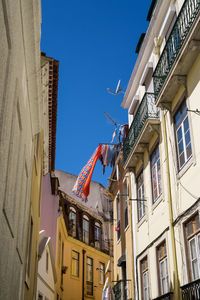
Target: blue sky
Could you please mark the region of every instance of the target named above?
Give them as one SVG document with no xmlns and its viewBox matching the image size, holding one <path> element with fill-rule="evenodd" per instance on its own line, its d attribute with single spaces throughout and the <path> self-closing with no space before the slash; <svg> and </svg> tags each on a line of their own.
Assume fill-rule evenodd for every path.
<svg viewBox="0 0 200 300">
<path fill-rule="evenodd" d="M 58 108 L 56 154 L 56 168 L 73 174 L 77 175 L 92 155 L 99 143 L 111 141 L 114 127 L 111 121 L 105 116 L 104 112 L 108 113 L 118 124 L 128 123 L 127 111 L 121 107 L 123 93 L 115 96 L 107 92 L 108 87 L 115 90 L 118 80 L 121 79 L 121 88 L 126 90 L 136 59 L 135 49 L 142 32 L 146 32 L 148 24 L 146 18 L 152 0 L 137 1 L 133 0 L 84 0 L 58 0 L 42 0 L 42 25 L 41 50 L 45 52 L 47 56 L 53 57 L 60 61 L 58 96 Z M 107 179 L 110 175 L 112 169 L 108 168 L 103 176 L 102 165 L 98 162 L 95 168 L 92 179 L 101 183 L 106 187 L 108 183 Z"/>
</svg>

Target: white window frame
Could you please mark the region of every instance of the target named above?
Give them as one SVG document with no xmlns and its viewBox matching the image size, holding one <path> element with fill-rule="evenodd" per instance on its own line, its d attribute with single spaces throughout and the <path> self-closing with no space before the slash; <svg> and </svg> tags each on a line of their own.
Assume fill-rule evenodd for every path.
<svg viewBox="0 0 200 300">
<path fill-rule="evenodd" d="M 99 284 L 103 285 L 105 282 L 105 264 L 101 262 L 99 264 Z"/>
<path fill-rule="evenodd" d="M 158 144 L 153 151 L 151 157 L 151 176 L 152 186 L 152 190 L 153 204 L 157 201 L 162 193 L 161 181 L 161 177 L 160 180 L 160 191 L 159 188 L 159 184 L 158 167 L 158 161 L 160 161 L 160 178 L 161 176 L 161 168 L 160 153 L 159 144 Z M 155 197 L 155 193 L 153 177 L 153 171 L 155 165 L 156 173 L 156 183 L 157 197 Z M 159 156 L 153 164 L 152 162 L 152 158 L 157 149 L 158 149 L 159 153 Z"/>
<path fill-rule="evenodd" d="M 192 277 L 192 280 L 196 280 L 200 278 L 200 250 L 198 246 L 199 244 L 198 239 L 200 239 L 200 233 L 198 234 L 195 235 L 195 236 L 188 240 L 189 251 L 190 257 L 190 261 Z M 192 258 L 191 249 L 190 245 L 192 241 L 195 241 L 195 248 L 196 256 L 193 260 Z M 193 263 L 196 259 L 197 263 L 197 265 L 198 275 L 196 279 L 194 276 L 193 267 Z"/>
<path fill-rule="evenodd" d="M 144 179 L 143 170 L 136 179 L 137 195 L 137 210 L 138 218 L 138 222 L 142 221 L 141 220 L 145 215 L 145 205 L 144 201 L 139 201 L 139 199 L 145 200 L 144 199 Z M 142 183 L 140 184 L 139 185 L 139 181 L 142 177 Z"/>
<path fill-rule="evenodd" d="M 191 149 L 191 153 L 189 157 L 187 157 L 187 150 L 186 152 L 187 147 L 185 137 L 187 132 L 185 132 L 184 127 L 184 123 L 187 118 L 188 120 L 188 125 L 190 137 L 190 143 L 192 148 L 192 143 L 191 139 L 190 128 L 188 115 L 187 112 L 185 116 L 178 127 L 176 129 L 176 125 L 175 124 L 176 138 L 177 153 L 178 161 L 178 169 L 181 170 L 186 164 L 192 156 L 192 151 Z M 181 129 L 183 144 L 183 152 L 182 151 L 180 155 L 179 153 L 178 134 L 179 129 Z M 184 154 L 184 162 L 181 166 L 180 160 L 180 157 L 182 153 Z"/>
<path fill-rule="evenodd" d="M 120 222 L 121 216 L 121 209 L 120 204 L 121 206 L 120 199 L 119 193 L 116 198 L 116 204 L 117 220 L 117 227 L 119 227 L 119 233 L 118 231 L 116 232 L 117 236 L 117 241 L 119 241 L 121 237 L 121 220 Z"/>
<path fill-rule="evenodd" d="M 72 228 L 72 236 L 75 237 L 76 237 L 76 226 L 77 214 L 75 209 L 73 208 L 75 207 L 70 207 L 69 217 L 69 221 L 73 220 L 71 221 L 73 221 Z M 74 219 L 73 217 L 71 219 L 70 216 L 76 216 L 75 217 L 75 221 Z M 75 222 L 74 224 L 74 220 Z"/>
<path fill-rule="evenodd" d="M 147 268 L 147 272 L 146 270 L 142 275 L 143 284 L 142 288 L 143 286 L 143 296 L 144 300 L 148 300 L 150 299 L 149 294 L 149 272 Z M 147 285 L 145 285 L 145 283 L 146 281 Z M 145 276 L 146 276 L 146 280 L 145 280 Z M 146 296 L 147 294 L 147 298 Z"/>
<path fill-rule="evenodd" d="M 127 181 L 126 179 L 123 183 L 123 194 L 128 196 L 124 196 L 123 198 L 124 200 L 123 202 L 124 206 L 123 204 L 124 210 L 124 224 L 125 225 L 126 217 L 127 215 L 127 224 L 128 225 L 124 226 L 125 228 L 124 230 L 126 230 L 126 229 L 129 225 L 129 214 L 128 216 L 129 212 L 128 207 L 129 195 L 129 191 Z"/>
<path fill-rule="evenodd" d="M 90 234 L 89 226 L 90 226 L 89 222 L 89 218 L 85 215 L 83 215 L 82 223 L 83 229 L 83 242 L 87 244 L 89 244 Z M 85 220 L 88 224 L 88 231 L 84 230 L 84 222 Z M 85 236 L 85 232 L 88 232 L 88 237 Z"/>
<path fill-rule="evenodd" d="M 163 295 L 169 292 L 169 281 L 168 266 L 168 261 L 166 256 L 165 258 L 164 258 L 160 261 L 159 261 L 160 277 L 161 292 L 162 294 Z M 165 273 L 162 277 L 162 274 L 161 269 L 162 271 L 161 265 L 164 264 L 165 266 L 165 267 L 166 275 Z M 163 279 L 167 284 L 167 289 L 165 290 L 163 283 Z"/>
</svg>

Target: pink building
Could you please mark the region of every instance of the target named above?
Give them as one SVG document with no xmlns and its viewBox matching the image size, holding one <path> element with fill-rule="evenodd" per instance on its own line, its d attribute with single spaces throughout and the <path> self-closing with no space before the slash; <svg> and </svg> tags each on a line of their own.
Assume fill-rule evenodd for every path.
<svg viewBox="0 0 200 300">
<path fill-rule="evenodd" d="M 42 99 L 43 105 L 46 111 L 43 117 L 45 126 L 44 127 L 44 142 L 43 165 L 43 178 L 41 198 L 40 225 L 40 231 L 45 230 L 46 236 L 51 238 L 53 248 L 54 256 L 56 255 L 56 234 L 57 226 L 58 204 L 57 190 L 58 186 L 58 180 L 54 173 L 55 165 L 56 132 L 57 118 L 57 100 L 58 80 L 59 62 L 52 58 L 46 56 L 45 53 L 42 53 L 41 61 L 42 69 L 41 67 L 42 77 L 41 75 L 42 83 Z"/>
<path fill-rule="evenodd" d="M 51 174 L 47 173 L 43 178 L 42 194 L 41 203 L 40 227 L 40 231 L 45 229 L 45 232 L 46 236 L 51 237 L 54 256 L 56 255 L 56 233 L 57 227 L 58 205 L 58 199 L 57 192 L 58 182 L 58 178 L 56 178 L 52 171 Z"/>
</svg>

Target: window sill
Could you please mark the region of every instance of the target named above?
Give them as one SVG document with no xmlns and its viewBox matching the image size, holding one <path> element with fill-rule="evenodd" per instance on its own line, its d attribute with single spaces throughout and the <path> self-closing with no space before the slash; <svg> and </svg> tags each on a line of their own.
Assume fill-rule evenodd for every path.
<svg viewBox="0 0 200 300">
<path fill-rule="evenodd" d="M 195 162 L 193 157 L 191 155 L 191 157 L 182 168 L 182 169 L 178 171 L 177 175 L 177 179 L 180 179 L 192 165 L 195 165 Z"/>
<path fill-rule="evenodd" d="M 140 220 L 137 224 L 137 230 L 139 230 L 139 229 L 142 225 L 147 219 L 147 215 L 145 214 Z"/>
<path fill-rule="evenodd" d="M 117 244 L 119 244 L 121 241 L 121 237 L 117 240 Z"/>
<path fill-rule="evenodd" d="M 86 294 L 85 295 L 86 298 L 95 299 L 94 295 L 90 295 Z"/>
<path fill-rule="evenodd" d="M 128 224 L 126 228 L 124 229 L 124 233 L 125 232 L 129 229 L 130 225 Z"/>
<path fill-rule="evenodd" d="M 162 192 L 158 198 L 157 197 L 156 203 L 155 201 L 152 205 L 152 215 L 154 210 L 159 204 L 160 204 L 163 199 L 162 194 Z"/>
<path fill-rule="evenodd" d="M 79 282 L 80 278 L 81 277 L 72 275 L 71 276 L 70 275 L 71 279 L 78 280 Z"/>
</svg>

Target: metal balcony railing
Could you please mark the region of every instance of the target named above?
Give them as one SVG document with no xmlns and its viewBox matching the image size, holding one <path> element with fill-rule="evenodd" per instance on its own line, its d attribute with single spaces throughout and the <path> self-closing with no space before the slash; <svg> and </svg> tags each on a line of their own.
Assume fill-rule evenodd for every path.
<svg viewBox="0 0 200 300">
<path fill-rule="evenodd" d="M 121 281 L 119 281 L 113 286 L 114 298 L 116 300 L 120 300 L 121 298 Z"/>
<path fill-rule="evenodd" d="M 131 150 L 135 143 L 145 123 L 148 118 L 159 118 L 159 110 L 155 105 L 155 95 L 152 93 L 145 93 L 145 94 L 142 100 L 136 113 L 133 121 L 129 130 L 126 138 L 123 144 L 123 156 L 124 162 L 126 162 Z"/>
<path fill-rule="evenodd" d="M 184 42 L 184 41 L 188 34 L 193 23 L 199 12 L 200 8 L 200 0 L 185 0 L 180 12 L 174 25 L 170 35 L 167 41 L 159 60 L 155 70 L 153 74 L 154 90 L 156 98 L 161 90 L 168 75 L 172 66 L 175 61 Z"/>
<path fill-rule="evenodd" d="M 120 280 L 113 286 L 114 298 L 116 300 L 121 300 L 122 296 L 123 295 L 124 295 L 123 299 L 128 300 L 128 299 L 132 299 L 132 281 L 130 280 Z M 123 292 L 124 289 L 124 294 Z"/>
<path fill-rule="evenodd" d="M 173 292 L 168 292 L 170 293 L 167 293 L 156 298 L 153 299 L 155 300 L 172 300 L 173 298 Z"/>
<path fill-rule="evenodd" d="M 181 287 L 182 296 L 182 300 L 199 300 L 200 298 L 200 279 L 197 280 L 192 282 Z"/>
</svg>

